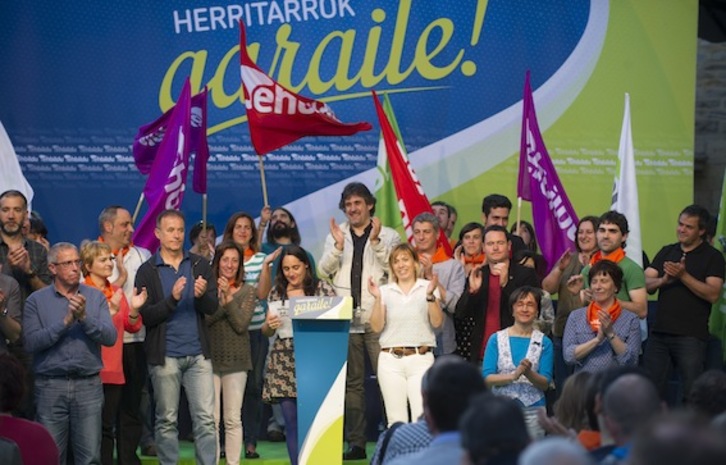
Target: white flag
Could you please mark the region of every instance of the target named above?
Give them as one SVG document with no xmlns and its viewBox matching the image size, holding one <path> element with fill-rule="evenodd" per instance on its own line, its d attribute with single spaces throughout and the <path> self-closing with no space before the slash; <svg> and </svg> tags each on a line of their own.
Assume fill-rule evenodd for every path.
<svg viewBox="0 0 726 465">
<path fill-rule="evenodd" d="M 10 190 L 16 190 L 22 192 L 28 200 L 28 210 L 31 210 L 32 201 L 34 193 L 32 188 L 24 176 L 21 169 L 16 153 L 2 122 L 0 122 L 0 193 Z"/>
<path fill-rule="evenodd" d="M 629 94 L 625 93 L 625 107 L 618 154 L 619 160 L 619 176 L 616 176 L 614 184 L 611 209 L 624 214 L 628 220 L 629 232 L 626 243 L 626 255 L 642 267 L 642 247 L 637 180 L 631 129 L 630 106 Z"/>
</svg>

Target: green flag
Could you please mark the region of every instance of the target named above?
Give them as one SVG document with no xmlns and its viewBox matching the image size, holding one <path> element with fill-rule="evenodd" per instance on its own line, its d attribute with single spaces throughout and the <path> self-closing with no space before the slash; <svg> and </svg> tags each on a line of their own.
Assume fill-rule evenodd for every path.
<svg viewBox="0 0 726 465">
<path fill-rule="evenodd" d="M 709 328 L 711 333 L 719 338 L 723 343 L 723 360 L 726 361 L 726 284 L 722 288 L 720 298 L 713 307 L 710 315 Z M 725 173 L 720 206 L 717 229 L 714 239 L 714 245 L 723 252 L 726 253 L 726 173 Z"/>
<path fill-rule="evenodd" d="M 391 172 L 385 147 L 382 136 L 381 137 L 379 143 L 377 166 L 378 174 L 375 184 L 376 210 L 376 215 L 381 221 L 383 225 L 390 227 L 396 230 L 402 238 L 406 237 L 401 216 L 401 212 L 398 203 L 398 199 L 391 176 Z M 384 93 L 383 100 L 383 108 L 402 148 L 405 148 L 397 122 L 388 95 Z"/>
</svg>

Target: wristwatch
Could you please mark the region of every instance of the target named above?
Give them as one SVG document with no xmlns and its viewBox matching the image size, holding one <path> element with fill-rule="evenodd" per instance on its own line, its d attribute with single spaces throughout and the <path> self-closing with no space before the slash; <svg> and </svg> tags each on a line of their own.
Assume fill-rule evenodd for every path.
<svg viewBox="0 0 726 465">
<path fill-rule="evenodd" d="M 27 278 L 30 279 L 31 279 L 36 276 L 36 272 L 31 267 L 31 271 L 28 273 L 26 273 Z"/>
<path fill-rule="evenodd" d="M 436 299 L 435 295 L 431 294 L 429 295 L 427 295 L 426 300 L 429 302 L 435 302 L 436 300 Z"/>
</svg>

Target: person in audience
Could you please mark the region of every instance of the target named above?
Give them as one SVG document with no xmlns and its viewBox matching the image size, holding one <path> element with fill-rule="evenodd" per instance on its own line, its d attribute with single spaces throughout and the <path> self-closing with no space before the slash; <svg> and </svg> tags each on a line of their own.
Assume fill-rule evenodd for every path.
<svg viewBox="0 0 726 465">
<path fill-rule="evenodd" d="M 438 220 L 440 228 L 443 230 L 447 238 L 450 238 L 450 233 L 446 234 L 449 230 L 449 225 L 451 222 L 451 215 L 452 213 L 451 206 L 445 202 L 441 201 L 436 201 L 431 203 L 432 211 L 434 215 Z M 453 231 L 453 225 L 451 230 Z"/>
<path fill-rule="evenodd" d="M 461 465 L 479 465 L 483 464 L 500 465 L 516 465 L 520 455 L 530 442 L 529 435 L 521 408 L 515 400 L 486 392 L 476 396 L 470 400 L 469 406 L 460 420 L 459 427 L 461 438 L 461 445 L 464 450 Z"/>
<path fill-rule="evenodd" d="M 540 289 L 541 294 L 541 299 L 539 315 L 535 323 L 535 327 L 549 337 L 551 336 L 551 330 L 554 322 L 555 314 L 554 306 L 549 292 Z M 522 250 L 516 254 L 513 260 L 521 265 L 531 269 L 535 269 L 534 253 L 530 250 Z"/>
<path fill-rule="evenodd" d="M 122 289 L 110 283 L 109 278 L 112 273 L 114 265 L 109 244 L 97 241 L 89 241 L 82 245 L 80 255 L 83 263 L 84 283 L 101 291 L 107 299 L 109 309 L 113 324 L 117 332 L 116 343 L 111 347 L 102 347 L 101 353 L 103 362 L 103 368 L 100 373 L 103 386 L 104 399 L 102 417 L 101 463 L 105 465 L 113 465 L 114 446 L 115 442 L 114 426 L 120 410 L 122 388 L 125 383 L 123 367 L 123 332 L 136 333 L 142 328 L 142 320 L 138 311 L 148 297 L 145 290 L 135 293 L 130 303 L 126 298 Z"/>
<path fill-rule="evenodd" d="M 507 230 L 503 226 L 494 225 L 486 228 L 484 238 L 484 249 L 486 256 L 485 265 L 476 267 L 469 275 L 465 289 L 456 307 L 456 318 L 474 317 L 475 325 L 471 335 L 471 339 L 469 360 L 479 365 L 484 357 L 484 349 L 490 336 L 505 327 L 511 326 L 514 322 L 509 303 L 509 297 L 515 289 L 525 285 L 538 288 L 537 278 L 533 269 L 525 267 L 510 259 L 511 243 Z"/>
<path fill-rule="evenodd" d="M 294 246 L 281 251 L 281 263 L 272 288 L 267 300 L 269 306 L 265 323 L 262 327 L 262 332 L 267 337 L 277 335 L 270 350 L 263 390 L 263 399 L 267 402 L 277 402 L 281 404 L 286 426 L 286 440 L 289 457 L 292 465 L 298 465 L 297 398 L 297 385 L 295 369 L 293 326 L 289 309 L 289 299 L 293 297 L 312 296 L 335 296 L 335 291 L 329 284 L 316 278 L 307 257 L 307 252 L 300 247 Z"/>
<path fill-rule="evenodd" d="M 568 288 L 568 280 L 574 276 L 579 276 L 583 268 L 589 263 L 592 256 L 597 250 L 597 242 L 596 233 L 599 223 L 599 218 L 594 216 L 585 216 L 579 220 L 575 245 L 577 252 L 566 251 L 549 273 L 542 281 L 542 289 L 553 295 L 557 295 L 557 304 L 554 323 L 552 329 L 552 338 L 554 350 L 554 376 L 556 397 L 560 397 L 566 378 L 572 374 L 572 368 L 565 363 L 563 355 L 563 340 L 565 325 L 570 313 L 574 310 L 582 306 L 579 295 L 571 293 Z"/>
<path fill-rule="evenodd" d="M 23 236 L 22 227 L 28 215 L 28 203 L 24 194 L 16 190 L 7 190 L 0 195 L 0 272 L 15 279 L 19 285 L 21 312 L 23 312 L 27 298 L 33 292 L 49 285 L 52 279 L 48 264 L 48 252 L 42 245 Z M 22 362 L 26 370 L 26 390 L 28 394 L 24 400 L 18 405 L 16 414 L 28 419 L 35 419 L 34 387 L 32 357 L 25 351 L 21 338 L 12 343 L 7 345 L 8 350 Z"/>
<path fill-rule="evenodd" d="M 578 444 L 561 437 L 554 437 L 545 439 L 533 443 L 528 446 L 521 455 L 519 461 L 519 465 L 594 465 L 594 462 L 584 449 Z"/>
<path fill-rule="evenodd" d="M 434 362 L 433 349 L 436 344 L 435 329 L 441 326 L 443 317 L 439 302 L 441 297 L 436 274 L 429 280 L 419 278 L 420 264 L 415 250 L 408 243 L 402 243 L 392 249 L 389 262 L 393 282 L 379 287 L 373 278 L 369 278 L 368 290 L 375 299 L 370 321 L 372 330 L 380 334 L 381 353 L 378 360 L 378 380 L 384 402 L 389 427 L 397 421 L 409 422 L 408 410 L 410 405 L 411 417 L 414 421 L 423 413 L 423 402 L 420 389 L 422 377 Z"/>
<path fill-rule="evenodd" d="M 470 222 L 463 226 L 459 234 L 459 244 L 454 247 L 454 259 L 458 260 L 464 268 L 465 275 L 468 277 L 471 272 L 475 267 L 484 263 L 485 259 L 483 248 L 483 238 L 484 228 L 480 223 L 474 222 Z M 456 353 L 466 359 L 469 359 L 470 355 L 471 334 L 475 325 L 475 320 L 473 316 L 467 316 L 454 318 L 454 324 L 457 350 Z"/>
<path fill-rule="evenodd" d="M 191 245 L 190 252 L 208 259 L 211 263 L 214 255 L 214 250 L 217 233 L 214 225 L 207 222 L 201 221 L 194 224 L 190 230 L 189 234 L 189 238 Z"/>
<path fill-rule="evenodd" d="M 512 206 L 511 202 L 506 196 L 498 194 L 491 194 L 483 198 L 482 203 L 482 222 L 485 228 L 495 225 L 500 226 L 506 229 L 509 223 L 509 218 Z M 521 237 L 512 234 L 510 237 L 511 244 L 510 251 L 510 258 L 518 251 L 526 249 L 524 242 Z"/>
<path fill-rule="evenodd" d="M 101 346 L 112 347 L 117 339 L 117 331 L 112 321 L 107 300 L 102 292 L 81 282 L 81 261 L 76 246 L 60 241 L 52 246 L 48 255 L 50 272 L 55 276 L 52 285 L 33 292 L 26 302 L 22 321 L 25 350 L 32 355 L 35 379 L 35 397 L 38 421 L 49 430 L 58 446 L 61 464 L 66 462 L 68 448 L 72 447 L 75 464 L 101 463 L 102 410 L 104 401 L 102 384 L 99 374 L 103 367 Z"/>
<path fill-rule="evenodd" d="M 721 465 L 726 463 L 726 443 L 723 432 L 699 418 L 684 412 L 659 415 L 637 432 L 632 442 L 632 450 L 629 455 L 628 464 L 633 465 Z"/>
<path fill-rule="evenodd" d="M 524 243 L 526 250 L 531 251 L 533 254 L 534 268 L 540 281 L 546 277 L 547 273 L 547 262 L 543 255 L 538 253 L 538 247 L 534 229 L 530 223 L 525 221 L 519 221 L 519 223 L 515 223 L 510 229 L 510 233 L 520 237 Z"/>
<path fill-rule="evenodd" d="M 19 285 L 15 279 L 7 275 L 1 274 L 2 268 L 0 264 L 0 354 L 8 352 L 8 343 L 12 344 L 18 341 L 21 335 L 21 319 L 22 315 L 21 308 L 21 299 Z"/>
<path fill-rule="evenodd" d="M 456 355 L 446 355 L 438 358 L 427 372 L 423 386 L 424 414 L 433 438 L 429 445 L 412 455 L 400 457 L 390 462 L 391 465 L 415 464 L 420 465 L 436 465 L 448 463 L 457 464 L 461 463 L 463 452 L 461 445 L 461 436 L 458 428 L 460 419 L 469 406 L 470 399 L 486 390 L 482 376 L 474 366 Z"/>
<path fill-rule="evenodd" d="M 658 308 L 643 358 L 643 364 L 652 375 L 661 394 L 665 396 L 669 380 L 670 366 L 674 366 L 679 375 L 683 397 L 687 396 L 695 379 L 705 370 L 705 360 L 707 344 L 709 337 L 709 319 L 712 307 L 719 299 L 722 293 L 726 263 L 723 253 L 717 250 L 705 241 L 705 232 L 710 216 L 706 209 L 698 205 L 689 205 L 679 214 L 677 230 L 678 242 L 663 247 L 645 272 L 647 290 L 652 293 L 658 291 Z"/>
<path fill-rule="evenodd" d="M 616 446 L 605 460 L 609 463 L 625 463 L 632 446 L 633 437 L 637 431 L 659 414 L 663 413 L 664 407 L 653 382 L 643 374 L 629 373 L 617 377 L 604 391 L 601 408 L 605 427 L 614 441 Z"/>
<path fill-rule="evenodd" d="M 588 277 L 590 284 L 591 300 L 588 306 L 576 310 L 571 313 L 566 324 L 563 343 L 564 349 L 564 358 L 567 363 L 575 366 L 575 371 L 600 371 L 618 365 L 637 365 L 640 348 L 640 326 L 637 316 L 632 312 L 624 311 L 620 301 L 617 296 L 622 287 L 623 271 L 618 265 L 609 260 L 601 260 L 589 269 Z"/>
<path fill-rule="evenodd" d="M 153 426 L 146 419 L 151 417 L 150 413 L 151 407 L 150 385 L 146 355 L 143 347 L 147 329 L 142 325 L 141 329 L 136 333 L 123 332 L 123 369 L 125 382 L 122 387 L 120 406 L 116 425 L 117 455 L 120 464 L 141 465 L 136 449 L 140 444 L 143 455 L 156 456 L 156 448 L 153 437 Z M 99 235 L 98 241 L 105 243 L 111 247 L 113 269 L 109 281 L 114 285 L 121 287 L 128 302 L 133 299 L 135 292 L 134 284 L 139 267 L 152 256 L 148 249 L 132 244 L 132 235 L 134 231 L 132 217 L 128 210 L 118 205 L 111 205 L 101 211 L 98 218 Z"/>
<path fill-rule="evenodd" d="M 145 344 L 156 404 L 155 428 L 159 462 L 163 464 L 177 464 L 179 457 L 179 444 L 177 426 L 181 386 L 186 390 L 193 427 L 196 463 L 207 465 L 216 463 L 217 437 L 214 427 L 214 385 L 208 332 L 203 317 L 212 314 L 218 309 L 217 284 L 213 277 L 210 263 L 204 258 L 184 250 L 185 223 L 183 214 L 177 210 L 165 210 L 157 216 L 155 234 L 160 243 L 159 251 L 139 268 L 136 278 L 136 288 L 147 290 L 148 298 L 140 310 L 147 329 Z"/>
<path fill-rule="evenodd" d="M 265 319 L 265 299 L 270 290 L 271 280 L 269 267 L 262 266 L 266 255 L 259 251 L 257 238 L 259 233 L 251 216 L 244 212 L 237 212 L 230 217 L 224 229 L 223 241 L 231 241 L 238 245 L 244 252 L 245 283 L 256 287 L 258 301 L 249 326 L 250 347 L 252 362 L 252 369 L 248 374 L 243 403 L 245 407 L 242 413 L 243 432 L 245 447 L 245 458 L 250 459 L 261 458 L 256 449 L 259 431 L 262 420 L 262 391 L 265 361 L 267 357 L 269 344 L 268 338 L 263 335 L 261 329 Z"/>
<path fill-rule="evenodd" d="M 27 217 L 29 225 L 26 237 L 43 245 L 46 250 L 50 250 L 50 244 L 47 238 L 48 236 L 48 230 L 41 216 L 37 212 L 33 211 Z"/>
<path fill-rule="evenodd" d="M 422 277 L 430 281 L 437 275 L 437 286 L 440 296 L 440 305 L 444 318 L 441 329 L 436 334 L 437 345 L 435 355 L 453 354 L 456 350 L 456 339 L 453 318 L 457 303 L 464 289 L 466 278 L 463 267 L 458 261 L 448 257 L 444 251 L 443 246 L 437 247 L 440 226 L 437 217 L 425 211 L 414 218 L 412 224 L 416 250 L 421 267 Z"/>
<path fill-rule="evenodd" d="M 687 399 L 687 404 L 689 408 L 711 419 L 720 415 L 726 413 L 726 373 L 722 370 L 708 370 L 700 375 L 693 383 Z"/>
<path fill-rule="evenodd" d="M 23 463 L 27 465 L 59 464 L 59 450 L 53 438 L 47 429 L 40 423 L 13 416 L 12 413 L 26 393 L 24 384 L 25 370 L 21 362 L 11 355 L 6 353 L 0 353 L 0 437 L 14 442 L 19 448 Z"/>
<path fill-rule="evenodd" d="M 374 374 L 377 369 L 380 350 L 379 335 L 371 330 L 369 322 L 374 299 L 367 289 L 370 276 L 379 284 L 384 284 L 385 276 L 389 274 L 388 260 L 391 249 L 400 242 L 400 236 L 396 231 L 382 224 L 375 214 L 376 199 L 364 183 L 352 182 L 344 187 L 338 206 L 347 218 L 341 225 L 331 218 L 330 233 L 326 237 L 323 254 L 318 263 L 319 275 L 331 281 L 339 294 L 349 296 L 353 299 L 354 315 L 349 337 L 345 403 L 345 439 L 349 446 L 343 455 L 343 460 L 358 460 L 366 458 L 366 402 L 364 386 L 365 372 L 365 358 L 367 354 Z"/>
<path fill-rule="evenodd" d="M 497 332 L 489 338 L 484 354 L 483 373 L 486 384 L 495 394 L 515 399 L 522 406 L 530 436 L 537 439 L 544 435 L 544 431 L 538 424 L 537 411 L 546 408 L 545 393 L 552 378 L 553 353 L 551 341 L 540 331 L 535 328 L 535 322 L 538 316 L 542 292 L 537 288 L 525 286 L 513 291 L 509 299 L 514 321 L 512 325 Z"/>
<path fill-rule="evenodd" d="M 222 415 L 220 405 L 224 405 L 224 427 L 225 435 L 224 448 L 226 463 L 234 465 L 239 463 L 243 444 L 241 416 L 247 373 L 252 367 L 248 329 L 257 301 L 256 289 L 245 282 L 244 253 L 233 241 L 224 241 L 215 249 L 212 270 L 217 283 L 219 306 L 214 313 L 205 317 L 210 336 L 210 344 L 215 394 L 215 431 L 219 432 Z M 219 461 L 221 446 L 217 451 Z"/>
</svg>

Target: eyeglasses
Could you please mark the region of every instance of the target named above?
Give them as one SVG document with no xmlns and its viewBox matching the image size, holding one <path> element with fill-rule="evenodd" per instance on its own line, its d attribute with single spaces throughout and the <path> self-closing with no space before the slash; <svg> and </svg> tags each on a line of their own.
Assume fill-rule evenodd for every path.
<svg viewBox="0 0 726 465">
<path fill-rule="evenodd" d="M 54 265 L 58 266 L 65 269 L 72 268 L 75 264 L 75 266 L 80 268 L 83 262 L 83 261 L 79 259 L 77 260 L 71 260 L 63 262 L 54 262 Z"/>
</svg>

